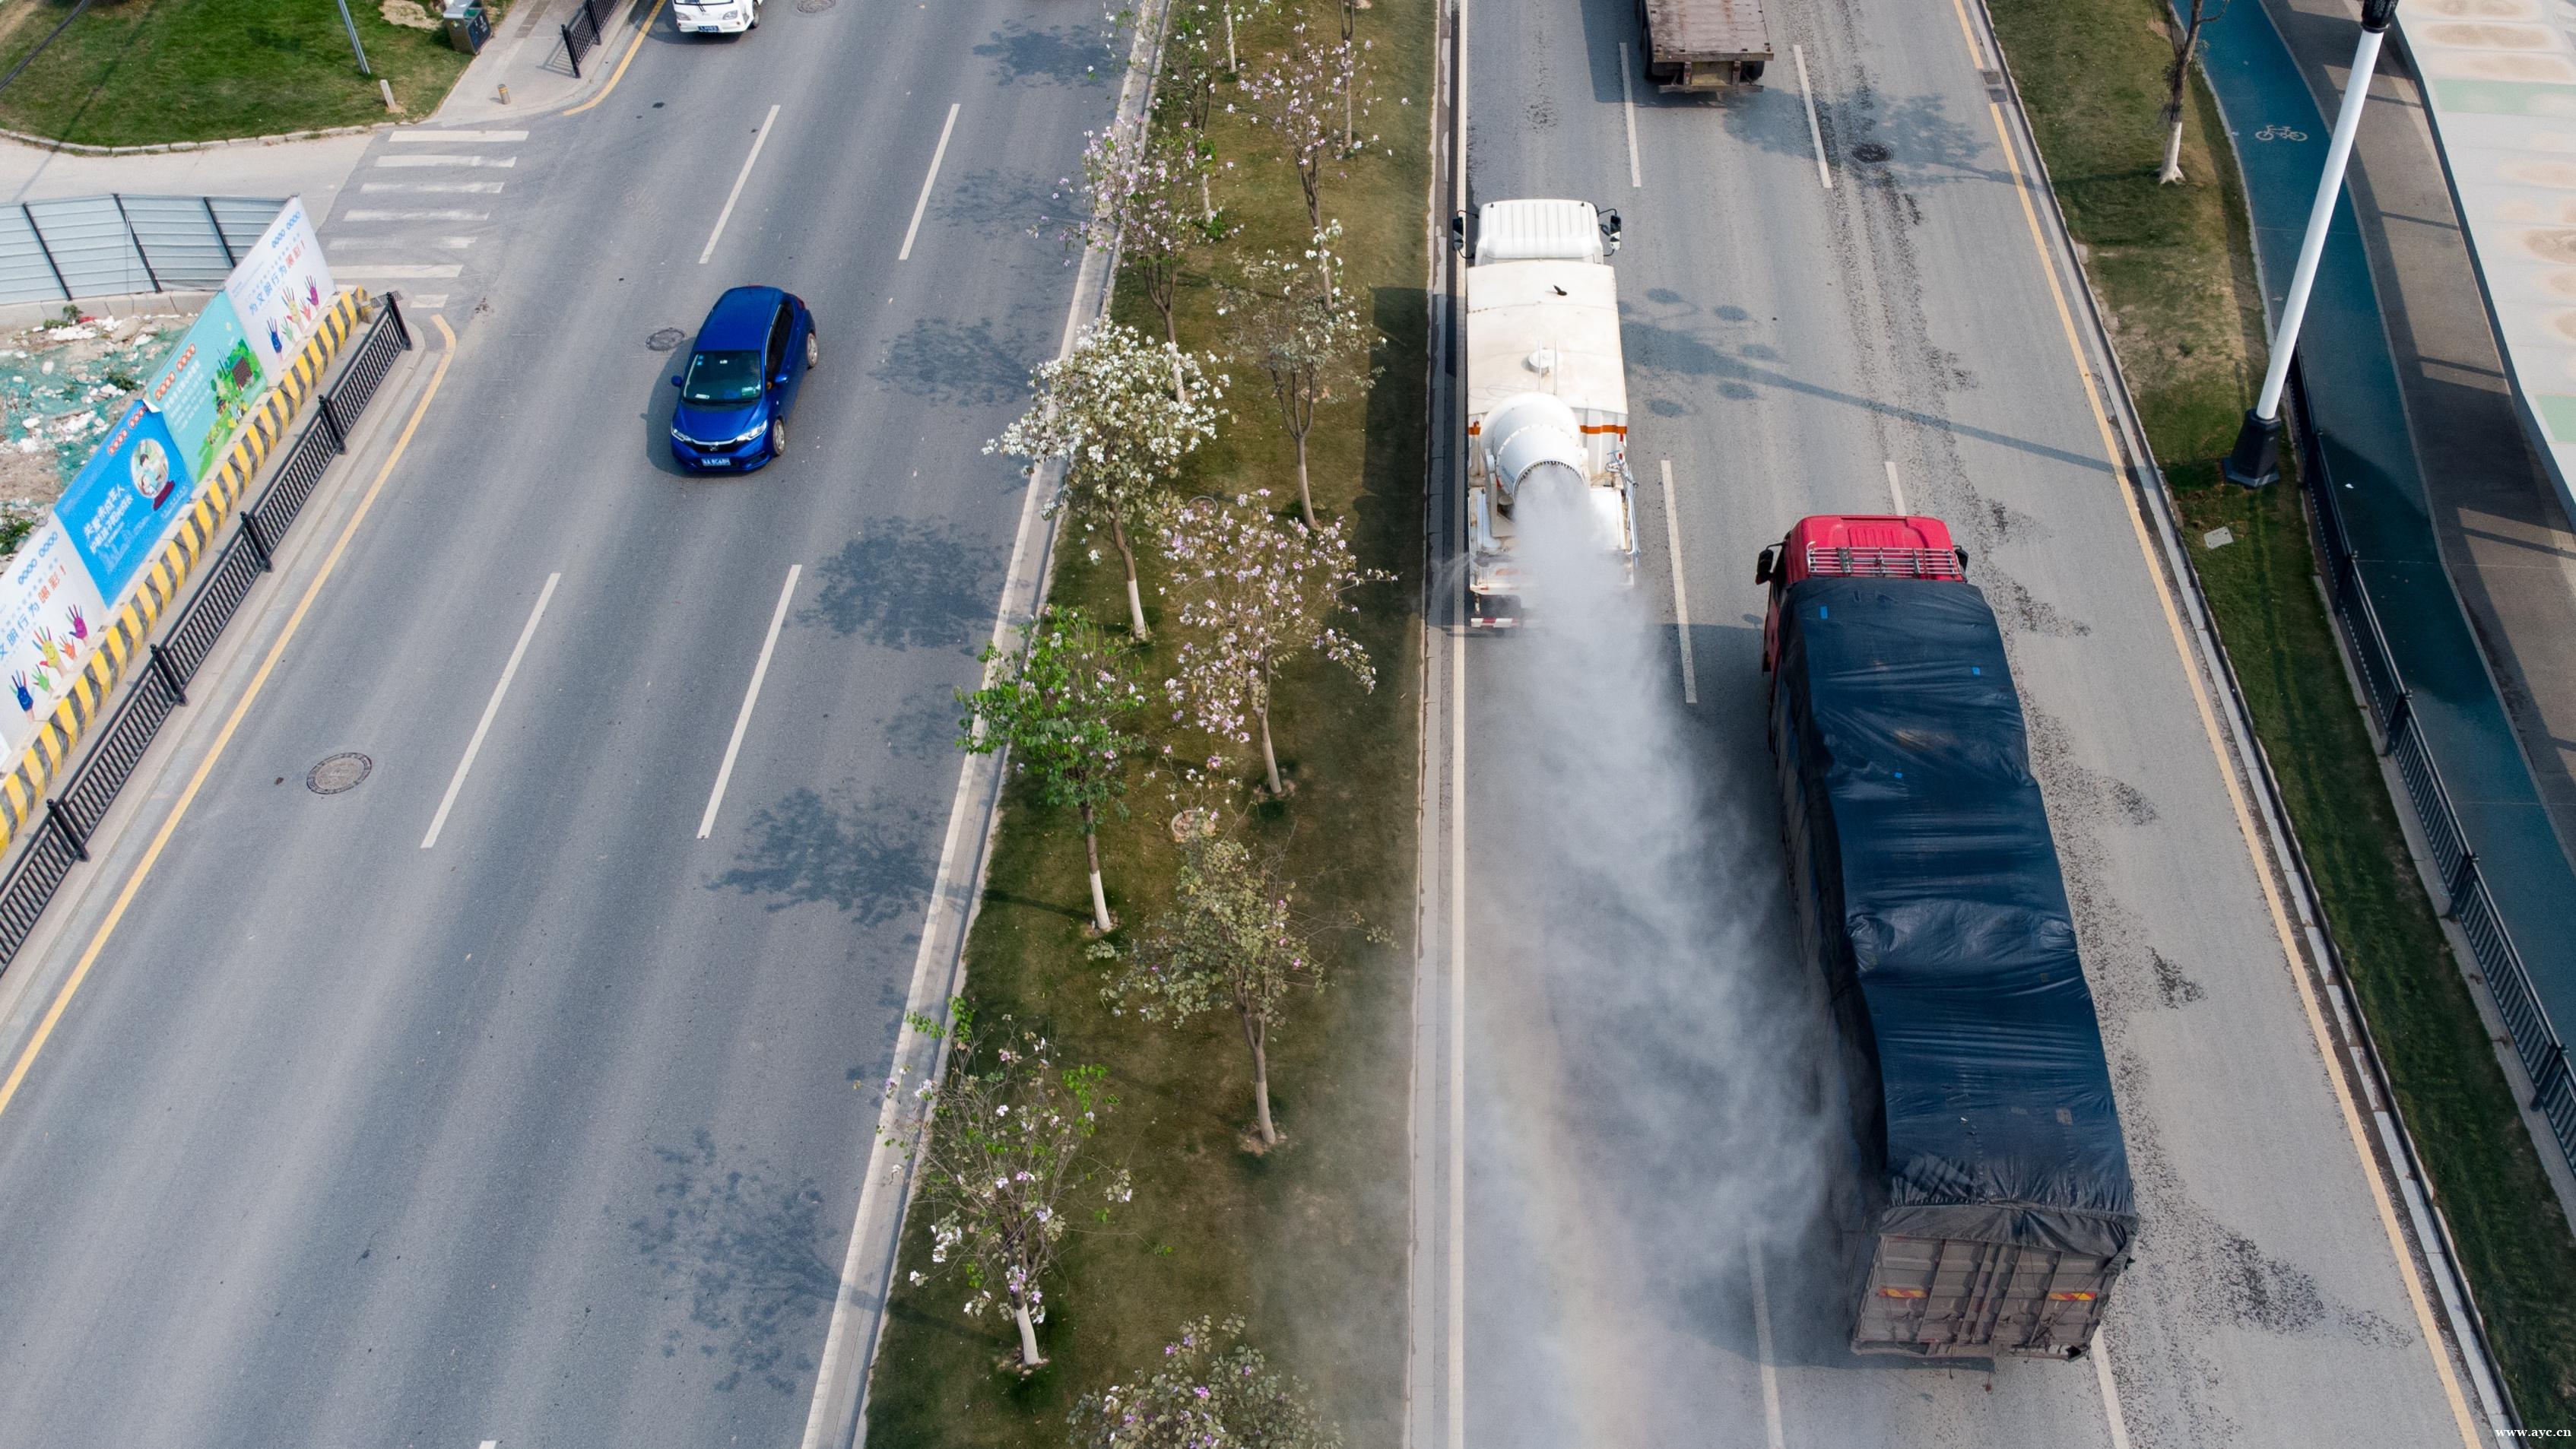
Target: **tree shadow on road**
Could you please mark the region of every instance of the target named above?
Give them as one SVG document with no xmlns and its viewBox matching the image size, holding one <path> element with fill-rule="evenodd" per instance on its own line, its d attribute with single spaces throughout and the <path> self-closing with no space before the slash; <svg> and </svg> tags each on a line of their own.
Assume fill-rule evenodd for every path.
<svg viewBox="0 0 2576 1449">
<path fill-rule="evenodd" d="M 846 783 L 828 796 L 802 787 L 757 812 L 744 830 L 748 841 L 733 867 L 714 879 L 709 888 L 767 897 L 771 911 L 812 903 L 829 903 L 863 926 L 877 926 L 917 911 L 933 886 L 932 823 L 924 813 L 881 791 L 863 803 Z"/>
<path fill-rule="evenodd" d="M 1016 21 L 992 33 L 989 42 L 972 47 L 976 55 L 994 60 L 997 80 L 1002 84 L 1037 83 L 1076 84 L 1087 82 L 1103 83 L 1119 69 L 1110 43 L 1111 33 L 1096 25 L 1070 25 L 1039 28 Z"/>
<path fill-rule="evenodd" d="M 870 371 L 874 379 L 917 398 L 947 406 L 991 407 L 1021 403 L 1029 395 L 1031 372 L 1041 355 L 1041 346 L 1027 336 L 997 336 L 992 318 L 966 323 L 940 318 L 922 319 L 890 344 L 885 359 Z"/>
<path fill-rule="evenodd" d="M 886 649 L 972 648 L 990 627 L 1001 551 L 964 542 L 952 527 L 897 518 L 876 521 L 816 567 L 823 586 L 815 601 L 796 615 L 799 625 L 821 623 L 843 638 L 856 634 Z"/>
<path fill-rule="evenodd" d="M 667 1281 L 686 1289 L 698 1355 L 726 1367 L 713 1386 L 728 1393 L 750 1380 L 789 1396 L 807 1384 L 817 1365 L 806 1353 L 790 1351 L 809 1323 L 829 1309 L 839 1290 L 839 1273 L 821 1213 L 826 1200 L 813 1178 L 789 1176 L 763 1160 L 729 1166 L 710 1133 L 700 1129 L 689 1146 L 654 1148 L 661 1170 L 653 1210 L 629 1222 L 638 1250 Z M 662 1356 L 674 1359 L 691 1346 L 689 1330 L 673 1327 L 663 1334 Z"/>
</svg>

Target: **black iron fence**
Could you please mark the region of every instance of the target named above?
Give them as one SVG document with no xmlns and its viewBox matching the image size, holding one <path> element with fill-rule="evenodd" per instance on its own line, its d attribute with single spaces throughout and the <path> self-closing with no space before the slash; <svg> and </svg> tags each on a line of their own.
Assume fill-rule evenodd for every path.
<svg viewBox="0 0 2576 1449">
<path fill-rule="evenodd" d="M 2396 765 L 2448 900 L 2448 910 L 2466 938 L 2523 1067 L 2535 1086 L 2531 1106 L 2547 1118 L 2564 1152 L 2576 1161 L 2576 1082 L 2571 1082 L 2566 1049 L 2531 983 L 2521 955 L 2499 913 L 2438 768 L 2424 742 L 2412 700 L 2359 574 L 2318 429 L 2312 423 L 2301 376 L 2294 364 L 2288 384 L 2304 487 L 2309 497 L 2334 612 L 2362 678 L 2363 690 L 2387 754 Z"/>
<path fill-rule="evenodd" d="M 580 78 L 582 57 L 597 46 L 603 34 L 602 0 L 582 0 L 572 19 L 561 26 L 562 39 L 573 76 Z"/>
<path fill-rule="evenodd" d="M 165 721 L 188 700 L 186 691 L 260 574 L 271 569 L 275 547 L 304 506 L 327 467 L 347 446 L 346 426 L 362 413 L 397 355 L 413 345 L 396 297 L 388 294 L 381 312 L 353 350 L 335 387 L 320 398 L 316 414 L 284 455 L 267 488 L 241 512 L 239 526 L 206 568 L 195 593 L 169 622 L 164 642 L 149 644 L 120 701 L 93 735 L 87 752 L 50 799 L 18 858 L 0 881 L 0 965 L 12 959 L 75 864 L 88 858 L 88 844 Z"/>
</svg>

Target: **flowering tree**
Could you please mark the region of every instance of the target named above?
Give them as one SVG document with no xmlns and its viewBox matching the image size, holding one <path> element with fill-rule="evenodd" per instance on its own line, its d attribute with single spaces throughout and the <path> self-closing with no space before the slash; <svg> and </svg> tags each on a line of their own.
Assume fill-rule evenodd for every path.
<svg viewBox="0 0 2576 1449">
<path fill-rule="evenodd" d="M 1046 805 L 1076 809 L 1086 850 L 1094 925 L 1103 934 L 1114 928 L 1105 897 L 1096 833 L 1099 808 L 1116 803 L 1125 792 L 1127 763 L 1146 743 L 1123 726 L 1146 702 L 1119 645 L 1077 609 L 1057 607 L 1023 631 L 1023 651 L 1011 668 L 1002 652 L 988 645 L 980 657 L 988 682 L 978 691 L 957 695 L 963 709 L 961 748 L 976 754 L 1008 749 L 1016 771 L 1034 776 Z"/>
<path fill-rule="evenodd" d="M 1211 1009 L 1230 1009 L 1236 1014 L 1252 1060 L 1257 1130 L 1265 1147 L 1279 1142 L 1270 1107 L 1266 1052 L 1272 1031 L 1282 1022 L 1292 992 L 1322 990 L 1324 975 L 1302 924 L 1291 911 L 1293 884 L 1278 880 L 1236 840 L 1208 833 L 1186 839 L 1172 909 L 1158 920 L 1152 934 L 1130 952 L 1102 995 L 1150 1021 L 1183 1023 Z"/>
<path fill-rule="evenodd" d="M 1177 352 L 1174 310 L 1178 280 L 1193 251 L 1223 234 L 1211 207 L 1202 210 L 1193 197 L 1205 169 L 1205 155 L 1197 143 L 1165 133 L 1146 133 L 1122 140 L 1120 127 L 1090 134 L 1082 162 L 1087 217 L 1067 227 L 1068 240 L 1107 251 L 1114 249 L 1128 277 L 1136 281 L 1165 324 L 1166 339 Z"/>
<path fill-rule="evenodd" d="M 1243 1342 L 1244 1326 L 1240 1318 L 1217 1323 L 1205 1317 L 1184 1325 L 1177 1341 L 1165 1346 L 1159 1363 L 1080 1401 L 1068 1419 L 1074 1449 L 1341 1449 L 1341 1434 L 1321 1421 L 1308 1404 L 1306 1386 L 1269 1371 L 1264 1355 Z"/>
<path fill-rule="evenodd" d="M 1318 404 L 1365 385 L 1372 376 L 1365 363 L 1374 335 L 1360 315 L 1355 295 L 1344 286 L 1344 263 L 1337 249 L 1342 229 L 1337 219 L 1316 235 L 1301 259 L 1269 250 L 1243 264 L 1241 282 L 1224 284 L 1221 311 L 1228 319 L 1236 356 L 1253 364 L 1269 379 L 1295 452 L 1301 517 L 1310 528 L 1317 526 L 1309 482 L 1307 446 Z"/>
<path fill-rule="evenodd" d="M 1277 133 L 1295 168 L 1310 217 L 1310 232 L 1324 229 L 1321 187 L 1325 167 L 1354 151 L 1354 137 L 1346 137 L 1333 112 L 1347 109 L 1359 86 L 1360 50 L 1353 42 L 1327 39 L 1302 21 L 1291 27 L 1289 49 L 1267 56 L 1262 66 L 1246 76 L 1241 86 L 1254 122 Z"/>
<path fill-rule="evenodd" d="M 1389 579 L 1392 574 L 1359 568 L 1341 520 L 1321 528 L 1273 519 L 1266 489 L 1227 503 L 1196 499 L 1179 509 L 1163 532 L 1163 550 L 1175 568 L 1169 590 L 1181 598 L 1181 623 L 1200 634 L 1182 643 L 1167 691 L 1184 716 L 1211 732 L 1248 744 L 1257 726 L 1269 790 L 1276 796 L 1285 794 L 1272 741 L 1269 715 L 1275 671 L 1295 655 L 1312 650 L 1348 668 L 1365 689 L 1373 689 L 1374 669 L 1361 643 L 1335 626 L 1336 616 L 1357 611 L 1341 595 L 1358 584 Z"/>
<path fill-rule="evenodd" d="M 1352 48 L 1355 37 L 1357 11 L 1362 7 L 1362 0 L 1341 0 L 1339 11 L 1342 48 L 1338 58 L 1338 79 L 1344 106 L 1342 147 L 1347 154 L 1356 150 L 1355 122 L 1357 93 L 1360 87 L 1364 53 L 1372 47 L 1372 42 L 1360 41 L 1356 50 Z"/>
<path fill-rule="evenodd" d="M 1034 1328 L 1046 1318 L 1043 1280 L 1054 1267 L 1075 1214 L 1074 1201 L 1095 1189 L 1102 1197 L 1093 1219 L 1106 1222 L 1110 1205 L 1130 1201 L 1132 1189 L 1126 1169 L 1104 1166 L 1087 1148 L 1100 1116 L 1117 1102 L 1101 1089 L 1106 1069 L 1095 1065 L 1059 1070 L 1048 1039 L 1027 1031 L 997 1043 L 988 1062 L 976 1061 L 971 1014 L 962 1001 L 953 1001 L 952 1060 L 943 1083 L 905 1087 L 900 1075 L 886 1084 L 889 1098 L 910 1097 L 915 1105 L 885 1141 L 903 1152 L 917 1174 L 917 1190 L 933 1218 L 931 1263 L 959 1271 L 971 1293 L 962 1309 L 971 1318 L 993 1308 L 1008 1314 L 1018 1326 L 1023 1371 L 1042 1365 Z M 939 1025 L 915 1016 L 912 1027 L 936 1035 Z M 909 1281 L 921 1285 L 929 1275 L 915 1271 Z"/>
<path fill-rule="evenodd" d="M 1040 367 L 1034 375 L 1038 396 L 1031 409 L 984 449 L 1024 457 L 1031 475 L 1047 458 L 1066 461 L 1063 488 L 1049 510 L 1073 515 L 1086 533 L 1105 524 L 1123 561 L 1133 635 L 1149 638 L 1129 531 L 1152 528 L 1168 509 L 1168 487 L 1184 458 L 1213 437 L 1226 377 L 1206 375 L 1199 357 L 1166 343 L 1149 344 L 1137 330 L 1105 319 L 1085 332 L 1068 355 Z"/>
</svg>

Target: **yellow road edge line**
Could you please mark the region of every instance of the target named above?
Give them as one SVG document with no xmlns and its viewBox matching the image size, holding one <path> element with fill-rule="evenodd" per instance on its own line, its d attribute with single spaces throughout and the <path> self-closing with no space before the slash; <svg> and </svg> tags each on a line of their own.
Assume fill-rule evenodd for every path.
<svg viewBox="0 0 2576 1449">
<path fill-rule="evenodd" d="M 617 86 L 656 22 L 668 0 L 656 0 L 655 5 L 632 40 L 625 54 L 599 94 L 584 102 L 564 110 L 560 114 L 566 116 L 576 115 L 602 103 Z"/>
<path fill-rule="evenodd" d="M 432 320 L 447 341 L 437 366 L 389 456 L 333 546 L 213 744 L 131 874 L 73 970 L 55 996 L 39 1026 L 0 1087 L 0 1113 L 4 1113 L 146 879 L 268 679 L 400 460 L 439 390 L 456 353 L 456 337 L 444 318 L 432 313 Z"/>
<path fill-rule="evenodd" d="M 2232 809 L 2339 1108 L 2361 1164 L 2385 1232 L 2401 1266 L 2401 1277 L 2466 1449 L 2484 1449 L 2489 1440 L 2478 1429 L 2450 1363 L 2424 1285 L 2371 1150 L 2369 1135 L 2350 1091 L 2290 923 L 2201 676 L 2200 669 L 2138 501 L 2127 482 L 2120 453 L 2062 287 L 2000 104 L 1988 106 L 2046 279 L 2114 475 L 2121 479 L 2120 494 L 2154 586 Z"/>
</svg>

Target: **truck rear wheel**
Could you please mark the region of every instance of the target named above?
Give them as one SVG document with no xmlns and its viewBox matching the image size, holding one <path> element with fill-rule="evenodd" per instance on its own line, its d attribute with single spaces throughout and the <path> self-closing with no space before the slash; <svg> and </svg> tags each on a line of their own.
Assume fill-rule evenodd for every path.
<svg viewBox="0 0 2576 1449">
<path fill-rule="evenodd" d="M 1759 81 L 1764 72 L 1766 63 L 1762 60 L 1740 62 L 1737 68 L 1737 79 L 1740 83 L 1751 84 Z"/>
</svg>

